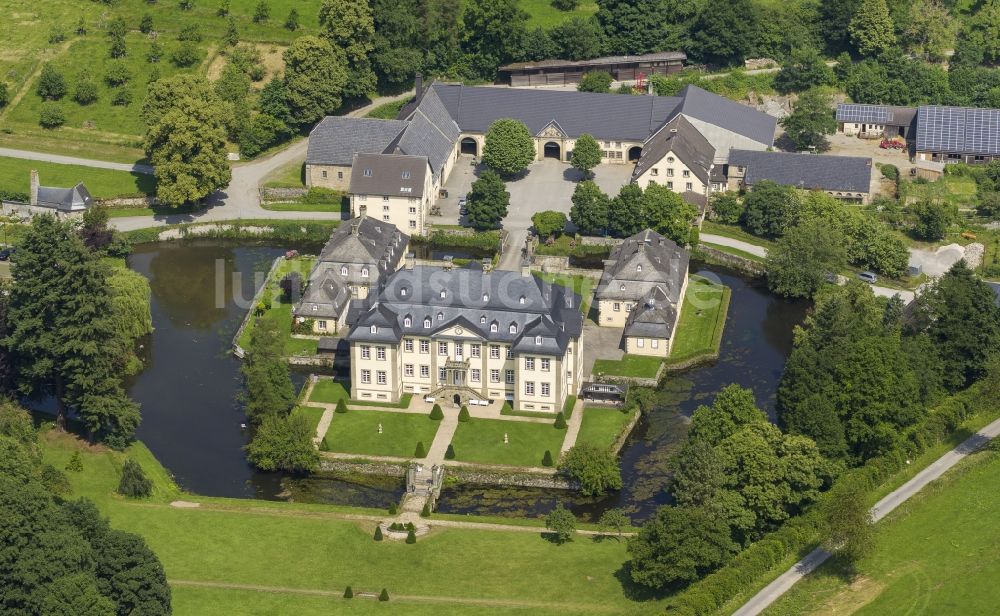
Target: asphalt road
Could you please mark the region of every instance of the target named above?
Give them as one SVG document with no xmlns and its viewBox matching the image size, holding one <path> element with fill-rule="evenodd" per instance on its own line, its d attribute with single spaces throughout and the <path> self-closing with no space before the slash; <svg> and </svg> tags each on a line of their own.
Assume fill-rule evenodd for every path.
<svg viewBox="0 0 1000 616">
<path fill-rule="evenodd" d="M 992 439 L 1000 435 L 1000 419 L 991 423 L 931 464 L 902 486 L 888 495 L 873 506 L 871 512 L 876 522 L 882 519 L 901 504 L 953 467 L 970 454 L 981 448 Z M 733 616 L 755 616 L 763 612 L 801 579 L 816 569 L 832 555 L 827 551 L 819 547 L 810 553 L 762 590 L 734 613 Z"/>
<path fill-rule="evenodd" d="M 0 157 L 6 157 L 62 164 L 67 164 L 131 172 L 143 174 L 153 174 L 153 166 L 142 164 L 118 163 L 45 153 L 6 148 L 0 148 Z"/>
</svg>

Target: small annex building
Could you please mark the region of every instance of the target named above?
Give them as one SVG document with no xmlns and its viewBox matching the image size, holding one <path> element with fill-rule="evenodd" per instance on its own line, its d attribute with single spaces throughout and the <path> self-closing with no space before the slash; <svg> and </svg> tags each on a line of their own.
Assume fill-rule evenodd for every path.
<svg viewBox="0 0 1000 616">
<path fill-rule="evenodd" d="M 688 282 L 689 252 L 657 232 L 648 229 L 628 238 L 613 249 L 604 266 L 604 270 L 595 292 L 595 297 L 598 304 L 598 320 L 600 327 L 622 327 L 626 353 L 665 357 L 669 355 Z"/>
<path fill-rule="evenodd" d="M 750 151 L 746 150 L 733 150 L 730 154 L 728 168 L 728 190 L 751 190 L 756 183 L 765 180 L 803 190 L 821 190 L 834 197 L 846 201 L 867 204 L 870 199 L 873 165 L 872 158 L 795 153 Z"/>
<path fill-rule="evenodd" d="M 311 271 L 300 301 L 293 307 L 293 318 L 299 323 L 311 321 L 313 334 L 333 335 L 343 332 L 350 302 L 355 299 L 362 300 L 377 294 L 388 275 L 400 268 L 410 237 L 402 233 L 393 224 L 363 215 L 342 224 L 334 230 Z"/>
<path fill-rule="evenodd" d="M 587 72 L 601 71 L 609 73 L 615 81 L 633 81 L 654 75 L 668 75 L 682 71 L 687 55 L 676 50 L 637 55 L 609 56 L 583 60 L 572 60 L 550 59 L 528 62 L 522 62 L 501 66 L 498 70 L 497 82 L 517 87 L 534 86 L 550 86 L 578 84 Z"/>
</svg>

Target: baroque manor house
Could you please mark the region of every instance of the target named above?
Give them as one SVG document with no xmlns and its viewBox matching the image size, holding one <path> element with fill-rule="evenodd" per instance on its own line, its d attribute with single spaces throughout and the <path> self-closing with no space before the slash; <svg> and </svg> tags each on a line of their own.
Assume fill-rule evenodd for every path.
<svg viewBox="0 0 1000 616">
<path fill-rule="evenodd" d="M 482 271 L 476 264 L 460 269 L 420 266 L 403 268 L 390 275 L 378 297 L 371 296 L 350 319 L 351 399 L 397 402 L 405 392 L 458 402 L 477 401 L 509 401 L 516 410 L 560 412 L 567 397 L 578 392 L 581 384 L 583 319 L 580 296 L 563 287 L 549 284 L 531 275 L 513 271 Z"/>
</svg>

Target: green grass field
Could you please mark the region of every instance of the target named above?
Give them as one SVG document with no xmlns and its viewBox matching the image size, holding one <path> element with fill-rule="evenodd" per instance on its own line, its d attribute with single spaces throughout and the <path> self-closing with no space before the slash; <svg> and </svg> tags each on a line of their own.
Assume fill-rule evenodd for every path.
<svg viewBox="0 0 1000 616">
<path fill-rule="evenodd" d="M 270 188 L 305 188 L 304 169 L 304 162 L 300 160 L 297 161 L 293 161 L 277 169 L 265 178 L 264 186 Z"/>
<path fill-rule="evenodd" d="M 316 259 L 311 257 L 301 257 L 293 260 L 284 260 L 265 283 L 271 290 L 272 303 L 270 309 L 264 313 L 263 317 L 276 319 L 280 330 L 287 333 L 285 344 L 285 355 L 315 355 L 317 351 L 317 339 L 298 338 L 291 336 L 292 314 L 293 304 L 283 300 L 278 284 L 285 275 L 296 270 L 306 281 Z M 250 321 L 242 333 L 238 342 L 244 349 L 248 348 L 253 327 L 258 319 L 257 315 L 251 314 Z"/>
<path fill-rule="evenodd" d="M 425 414 L 351 409 L 348 413 L 335 413 L 325 437 L 330 452 L 380 456 L 413 457 L 418 442 L 424 442 L 425 452 L 429 449 L 441 422 L 432 420 Z M 378 434 L 378 424 L 383 426 L 383 432 Z"/>
<path fill-rule="evenodd" d="M 691 276 L 687 288 L 674 342 L 668 362 L 679 362 L 699 355 L 717 353 L 720 345 L 729 305 L 731 291 L 725 286 L 713 283 L 699 276 Z"/>
<path fill-rule="evenodd" d="M 724 224 L 708 220 L 704 220 L 701 232 L 703 234 L 712 234 L 734 239 L 740 240 L 769 249 L 773 248 L 774 242 L 770 240 L 756 236 L 745 231 L 740 226 Z"/>
<path fill-rule="evenodd" d="M 995 513 L 1000 507 L 1000 456 L 993 452 L 979 453 L 949 472 L 902 506 L 877 526 L 874 552 L 857 565 L 860 575 L 848 584 L 830 562 L 804 579 L 766 613 L 770 615 L 839 614 L 877 615 L 882 614 L 993 614 L 1000 599 L 1000 587 L 996 584 L 1000 571 L 1000 529 L 995 522 Z"/>
<path fill-rule="evenodd" d="M 150 175 L 72 165 L 68 165 L 4 157 L 0 157 L 0 190 L 30 193 L 30 170 L 38 170 L 40 184 L 44 186 L 61 187 L 71 187 L 82 181 L 95 199 L 108 199 L 118 197 L 151 195 L 155 193 L 155 179 Z"/>
<path fill-rule="evenodd" d="M 222 61 L 217 59 L 228 18 L 216 15 L 222 0 L 195 0 L 193 10 L 181 11 L 175 1 L 122 0 L 112 4 L 66 0 L 9 0 L 4 3 L 4 19 L 0 24 L 0 74 L 16 100 L 0 113 L 0 144 L 42 151 L 55 151 L 98 158 L 129 161 L 141 158 L 141 105 L 153 66 L 161 77 L 181 72 L 217 75 Z M 251 21 L 257 0 L 231 0 L 231 15 L 236 19 L 241 41 L 256 44 L 266 56 L 267 79 L 281 69 L 280 52 L 293 38 L 318 31 L 318 9 L 322 0 L 268 0 L 272 16 L 267 22 L 256 24 Z M 127 56 L 124 60 L 133 76 L 128 86 L 134 98 L 129 106 L 111 105 L 113 90 L 102 81 L 111 61 L 105 23 L 122 16 L 130 30 L 126 38 Z M 71 91 L 60 103 L 68 119 L 64 126 L 54 130 L 43 129 L 37 124 L 41 101 L 34 90 L 39 71 L 47 61 L 63 71 Z M 196 44 L 202 61 L 189 68 L 176 68 L 168 58 L 180 44 L 176 37 L 186 25 L 198 25 L 203 40 Z M 70 99 L 76 77 L 84 68 L 92 74 L 98 87 L 99 101 L 83 107 Z M 153 65 L 145 59 L 153 38 L 138 32 L 139 19 L 149 13 L 165 57 Z M 293 33 L 282 26 L 292 6 L 299 11 L 301 28 Z M 48 43 L 53 26 L 62 29 L 67 37 L 63 43 Z M 75 34 L 77 23 L 82 17 L 88 32 L 84 35 Z"/>
<path fill-rule="evenodd" d="M 456 455 L 456 460 L 477 463 L 540 467 L 545 450 L 550 450 L 553 460 L 557 460 L 567 431 L 554 428 L 551 423 L 534 423 L 476 418 L 459 424 L 452 441 Z M 503 443 L 505 432 L 508 436 L 508 444 Z"/>
<path fill-rule="evenodd" d="M 529 27 L 540 26 L 547 28 L 554 26 L 574 16 L 588 16 L 596 14 L 598 6 L 594 0 L 581 0 L 577 8 L 573 11 L 561 11 L 552 6 L 551 0 L 520 0 L 520 6 L 529 16 Z"/>
<path fill-rule="evenodd" d="M 560 547 L 535 533 L 489 531 L 461 528 L 438 528 L 414 544 L 371 540 L 375 522 L 342 519 L 345 511 L 380 515 L 378 511 L 319 505 L 202 497 L 181 493 L 141 442 L 132 446 L 127 454 L 137 460 L 154 482 L 154 497 L 135 501 L 113 495 L 123 461 L 123 454 L 86 446 L 72 437 L 50 433 L 44 437 L 45 461 L 63 469 L 73 451 L 81 450 L 84 471 L 67 474 L 73 487 L 73 498 L 85 496 L 93 500 L 114 527 L 142 535 L 163 563 L 172 591 L 176 616 L 303 614 L 448 614 L 471 616 L 483 613 L 549 615 L 582 614 L 634 615 L 660 612 L 662 603 L 629 600 L 616 575 L 627 558 L 624 542 L 591 540 L 582 536 Z M 338 598 L 348 584 L 358 591 L 378 592 L 386 587 L 392 600 L 384 605 L 363 597 L 348 601 Z M 178 509 L 167 504 L 176 498 L 199 503 L 199 508 Z M 214 584 L 222 588 L 200 588 L 197 583 Z"/>
<path fill-rule="evenodd" d="M 663 362 L 662 358 L 647 356 L 626 354 L 619 360 L 596 359 L 593 370 L 594 374 L 601 374 L 617 376 L 626 376 L 644 378 L 654 378 L 660 366 Z"/>
<path fill-rule="evenodd" d="M 309 398 L 310 402 L 330 404 L 335 404 L 342 399 L 352 405 L 360 405 L 407 409 L 412 399 L 412 394 L 408 393 L 401 395 L 399 403 L 362 400 L 350 400 L 349 385 L 341 381 L 328 379 L 321 379 L 315 384 Z"/>
<path fill-rule="evenodd" d="M 630 412 L 623 412 L 618 409 L 598 406 L 585 406 L 580 432 L 577 437 L 577 444 L 587 443 L 599 447 L 608 448 L 612 446 L 624 427 L 638 410 Z"/>
</svg>

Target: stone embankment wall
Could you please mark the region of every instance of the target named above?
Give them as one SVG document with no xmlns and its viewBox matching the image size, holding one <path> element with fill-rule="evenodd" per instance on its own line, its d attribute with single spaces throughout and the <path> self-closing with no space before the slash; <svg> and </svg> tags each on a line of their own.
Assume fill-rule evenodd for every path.
<svg viewBox="0 0 1000 616">
<path fill-rule="evenodd" d="M 367 461 L 351 461 L 329 458 L 322 458 L 320 464 L 320 470 L 325 472 L 354 473 L 365 475 L 369 475 L 395 477 L 405 477 L 407 469 L 405 465 L 387 462 Z"/>
<path fill-rule="evenodd" d="M 546 474 L 512 470 L 508 471 L 498 469 L 494 467 L 454 466 L 446 465 L 446 472 L 448 476 L 456 478 L 460 483 L 506 487 L 521 487 L 572 490 L 580 488 L 578 483 L 564 476 L 556 474 Z"/>
<path fill-rule="evenodd" d="M 716 262 L 721 264 L 755 276 L 764 276 L 766 272 L 764 264 L 741 256 L 732 254 L 701 244 L 695 249 L 695 255 L 706 259 L 711 262 Z"/>
</svg>

